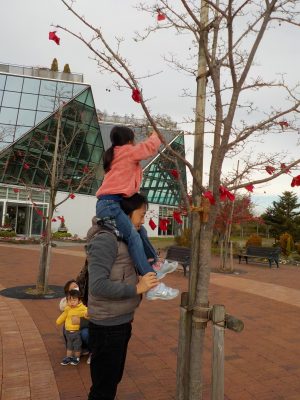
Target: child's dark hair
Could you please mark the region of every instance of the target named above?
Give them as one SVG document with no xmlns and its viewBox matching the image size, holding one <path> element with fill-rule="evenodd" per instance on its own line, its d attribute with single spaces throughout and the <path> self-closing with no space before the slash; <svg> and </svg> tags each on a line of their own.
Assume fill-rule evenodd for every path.
<svg viewBox="0 0 300 400">
<path fill-rule="evenodd" d="M 79 290 L 73 289 L 69 291 L 68 291 L 66 296 L 68 300 L 69 299 L 72 298 L 76 298 L 80 300 L 81 298 L 81 294 Z"/>
<path fill-rule="evenodd" d="M 70 279 L 72 280 L 67 281 L 64 286 L 64 292 L 66 296 L 69 291 L 69 285 L 70 287 L 71 283 L 75 283 L 77 284 L 77 283 L 75 279 Z"/>
<path fill-rule="evenodd" d="M 141 206 L 145 204 L 147 209 L 148 207 L 148 201 L 145 195 L 144 195 L 140 193 L 136 193 L 132 196 L 127 198 L 123 197 L 120 203 L 122 209 L 126 215 L 130 215 L 134 210 L 141 208 Z"/>
<path fill-rule="evenodd" d="M 107 172 L 110 170 L 111 164 L 113 160 L 114 154 L 114 147 L 117 146 L 122 146 L 134 141 L 134 134 L 133 130 L 125 126 L 114 126 L 111 131 L 110 133 L 110 137 L 112 145 L 112 146 L 105 151 L 104 156 L 103 164 L 104 168 L 104 171 Z"/>
</svg>

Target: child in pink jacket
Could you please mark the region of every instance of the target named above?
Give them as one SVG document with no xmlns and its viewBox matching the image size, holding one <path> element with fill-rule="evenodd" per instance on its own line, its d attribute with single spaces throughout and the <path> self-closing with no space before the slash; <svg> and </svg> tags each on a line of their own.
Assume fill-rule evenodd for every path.
<svg viewBox="0 0 300 400">
<path fill-rule="evenodd" d="M 132 224 L 129 218 L 123 211 L 120 204 L 124 197 L 130 197 L 139 191 L 142 180 L 142 169 L 139 161 L 147 159 L 157 154 L 161 143 L 160 139 L 156 132 L 153 132 L 149 138 L 142 142 L 137 144 L 134 143 L 134 133 L 130 128 L 123 126 L 116 126 L 111 130 L 110 137 L 112 145 L 104 154 L 104 166 L 105 174 L 103 182 L 96 194 L 98 200 L 96 208 L 96 216 L 100 219 L 110 219 L 114 221 L 124 240 L 128 245 L 129 252 L 140 274 L 144 275 L 149 272 L 155 272 L 150 262 L 153 264 L 157 261 L 157 254 L 155 250 L 148 239 L 146 231 L 144 227 L 138 232 Z M 179 290 L 170 288 L 161 283 L 154 288 L 148 291 L 146 297 L 150 300 L 160 299 L 167 300 L 174 298 L 179 294 Z M 162 278 L 167 274 L 174 271 L 177 267 L 177 262 L 169 263 L 166 261 L 159 266 L 161 268 L 156 272 L 158 280 Z"/>
</svg>

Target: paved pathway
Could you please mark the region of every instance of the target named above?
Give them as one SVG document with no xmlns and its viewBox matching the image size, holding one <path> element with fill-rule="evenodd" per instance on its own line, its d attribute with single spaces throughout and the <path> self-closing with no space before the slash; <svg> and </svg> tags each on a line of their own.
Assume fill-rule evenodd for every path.
<svg viewBox="0 0 300 400">
<path fill-rule="evenodd" d="M 278 270 L 251 265 L 239 267 L 248 274 L 238 275 L 211 274 L 210 303 L 226 304 L 226 311 L 240 318 L 245 322 L 245 329 L 240 335 L 227 330 L 225 340 L 225 400 L 300 400 L 300 348 L 299 344 L 300 268 L 284 266 Z M 1 400 L 41 399 L 54 400 L 86 399 L 90 383 L 89 370 L 84 357 L 78 367 L 62 367 L 59 363 L 65 352 L 60 330 L 54 325 L 58 313 L 57 300 L 17 300 L 0 297 L 0 352 Z M 175 400 L 176 358 L 178 329 L 179 299 L 167 302 L 143 302 L 136 315 L 124 377 L 118 392 L 118 400 Z M 38 246 L 22 246 L 0 245 L 0 282 L 5 287 L 33 284 L 37 274 Z M 62 285 L 67 279 L 76 276 L 83 261 L 84 253 L 81 246 L 77 248 L 54 248 L 53 263 L 50 274 L 50 284 Z M 205 364 L 204 372 L 205 380 L 204 400 L 209 400 L 211 332 L 208 328 L 204 354 Z M 167 277 L 166 283 L 186 291 L 188 282 L 179 271 Z"/>
</svg>

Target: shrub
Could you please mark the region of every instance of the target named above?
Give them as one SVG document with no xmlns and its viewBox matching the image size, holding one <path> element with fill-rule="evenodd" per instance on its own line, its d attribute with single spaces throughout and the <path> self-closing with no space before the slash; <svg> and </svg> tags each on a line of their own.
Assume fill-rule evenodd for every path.
<svg viewBox="0 0 300 400">
<path fill-rule="evenodd" d="M 175 241 L 177 245 L 186 247 L 190 247 L 191 245 L 191 229 L 189 228 L 184 228 L 181 235 L 176 237 L 175 236 Z"/>
<path fill-rule="evenodd" d="M 72 237 L 72 234 L 68 232 L 62 232 L 64 231 L 60 232 L 59 231 L 52 233 L 52 239 L 59 239 Z"/>
<path fill-rule="evenodd" d="M 0 230 L 0 237 L 14 237 L 16 236 L 16 232 L 14 231 L 4 230 Z"/>
<path fill-rule="evenodd" d="M 248 239 L 246 242 L 246 247 L 253 246 L 261 247 L 262 245 L 262 240 L 261 236 L 260 236 L 256 234 L 252 234 Z"/>
<path fill-rule="evenodd" d="M 294 242 L 293 238 L 289 233 L 285 232 L 286 233 L 281 234 L 279 240 L 280 246 L 284 255 L 289 256 L 294 247 Z"/>
</svg>

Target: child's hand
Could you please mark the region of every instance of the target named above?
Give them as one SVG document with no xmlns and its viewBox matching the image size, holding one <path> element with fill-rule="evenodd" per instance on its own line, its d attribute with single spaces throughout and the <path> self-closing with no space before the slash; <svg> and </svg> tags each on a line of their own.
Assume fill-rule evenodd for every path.
<svg viewBox="0 0 300 400">
<path fill-rule="evenodd" d="M 154 272 L 150 272 L 143 276 L 142 276 L 139 282 L 136 286 L 137 294 L 141 294 L 146 292 L 152 288 L 158 285 L 159 282 Z"/>
</svg>

